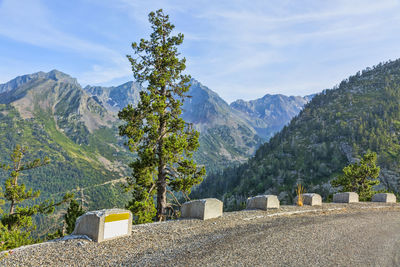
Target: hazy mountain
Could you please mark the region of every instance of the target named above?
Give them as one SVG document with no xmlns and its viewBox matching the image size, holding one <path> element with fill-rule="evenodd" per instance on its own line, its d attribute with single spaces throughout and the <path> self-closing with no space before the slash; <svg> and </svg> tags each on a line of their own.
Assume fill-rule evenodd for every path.
<svg viewBox="0 0 400 267">
<path fill-rule="evenodd" d="M 108 109 L 113 112 L 117 112 L 129 104 L 136 105 L 138 100 L 141 98 L 139 94 L 141 90 L 141 86 L 137 83 L 131 81 L 115 87 L 87 86 L 84 89 L 87 93 L 95 97 L 101 104 Z"/>
<path fill-rule="evenodd" d="M 313 96 L 299 97 L 301 96 L 287 96 L 279 94 L 273 95 L 268 94 L 263 97 L 258 99 L 249 101 L 239 100 L 233 102 L 230 106 L 234 109 L 240 111 L 247 116 L 242 116 L 256 131 L 258 135 L 265 139 L 269 139 L 272 135 L 283 128 L 293 117 L 297 115 L 304 106 Z"/>
<path fill-rule="evenodd" d="M 270 193 L 279 195 L 282 200 L 290 203 L 294 195 L 294 189 L 297 183 L 303 184 L 308 192 L 318 192 L 326 199 L 333 191 L 328 182 L 342 172 L 343 167 L 356 160 L 369 150 L 378 152 L 378 164 L 381 168 L 380 178 L 382 182 L 382 187 L 397 192 L 399 191 L 400 157 L 400 60 L 384 64 L 380 64 L 372 69 L 368 68 L 341 82 L 339 86 L 315 96 L 294 119 L 268 142 L 262 145 L 248 162 L 237 167 L 226 169 L 222 172 L 209 176 L 200 186 L 194 197 L 205 197 L 209 196 L 223 198 L 230 208 L 239 207 L 246 197 L 262 193 Z"/>
</svg>

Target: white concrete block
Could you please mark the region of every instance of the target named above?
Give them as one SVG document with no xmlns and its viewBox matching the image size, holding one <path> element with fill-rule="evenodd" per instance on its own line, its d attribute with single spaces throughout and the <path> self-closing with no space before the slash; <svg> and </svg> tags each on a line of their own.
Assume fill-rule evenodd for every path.
<svg viewBox="0 0 400 267">
<path fill-rule="evenodd" d="M 96 242 L 102 242 L 102 241 L 130 235 L 132 231 L 132 214 L 130 211 L 121 209 L 104 209 L 106 210 L 91 211 L 86 213 L 78 218 L 76 222 L 74 232 L 71 234 L 76 235 L 86 235 Z"/>
<path fill-rule="evenodd" d="M 190 201 L 183 204 L 181 208 L 181 218 L 195 218 L 203 220 L 219 217 L 223 215 L 223 202 L 217 199 L 213 198 L 206 198 L 208 199 L 203 199 Z"/>
<path fill-rule="evenodd" d="M 338 193 L 334 194 L 333 198 L 333 202 L 338 203 L 355 203 L 359 202 L 359 197 L 357 193 L 353 192 L 345 192 L 343 193 Z"/>
<path fill-rule="evenodd" d="M 376 193 L 372 198 L 372 202 L 381 202 L 392 203 L 396 203 L 396 196 L 392 193 Z"/>
<path fill-rule="evenodd" d="M 258 195 L 260 196 L 251 197 L 247 198 L 246 209 L 260 209 L 264 210 L 271 209 L 277 209 L 280 207 L 280 203 L 276 195 Z"/>
<path fill-rule="evenodd" d="M 319 194 L 313 193 L 304 193 L 306 194 L 302 194 L 303 200 L 303 204 L 306 205 L 317 206 L 321 206 L 322 204 L 322 198 Z M 294 204 L 298 203 L 297 202 L 298 196 L 296 196 L 294 200 Z"/>
</svg>

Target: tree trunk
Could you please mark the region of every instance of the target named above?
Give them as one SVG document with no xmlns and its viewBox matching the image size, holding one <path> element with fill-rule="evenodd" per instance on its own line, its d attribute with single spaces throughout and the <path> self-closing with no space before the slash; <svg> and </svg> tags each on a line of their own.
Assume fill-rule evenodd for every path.
<svg viewBox="0 0 400 267">
<path fill-rule="evenodd" d="M 160 125 L 158 134 L 161 138 L 158 142 L 158 149 L 157 153 L 159 162 L 158 168 L 157 191 L 157 217 L 158 221 L 162 221 L 166 219 L 165 216 L 166 212 L 167 200 L 167 195 L 166 197 L 167 191 L 166 170 L 166 165 L 164 161 L 163 148 L 164 138 L 160 136 L 162 136 L 166 128 L 166 122 L 164 117 L 165 111 L 160 114 Z M 165 86 L 161 88 L 161 95 L 166 95 L 166 90 Z"/>
<path fill-rule="evenodd" d="M 23 149 L 21 146 L 19 158 L 16 160 L 18 160 L 14 166 L 15 176 L 14 175 L 13 185 L 14 189 L 18 184 L 18 179 L 19 173 L 21 170 L 21 163 L 23 156 Z M 10 215 L 14 213 L 14 210 L 16 202 L 14 198 L 13 200 L 12 198 L 10 206 L 10 211 L 9 213 Z"/>
<path fill-rule="evenodd" d="M 158 176 L 157 189 L 157 217 L 158 221 L 162 221 L 166 219 L 165 216 L 166 212 L 167 200 L 166 195 L 167 191 L 166 184 L 166 178 L 162 171 Z M 161 169 L 163 169 L 159 167 L 159 172 Z"/>
</svg>

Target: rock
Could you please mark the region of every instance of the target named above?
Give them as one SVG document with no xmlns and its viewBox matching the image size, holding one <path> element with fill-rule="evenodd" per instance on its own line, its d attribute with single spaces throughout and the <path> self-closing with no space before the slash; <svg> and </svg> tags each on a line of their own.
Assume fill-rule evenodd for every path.
<svg viewBox="0 0 400 267">
<path fill-rule="evenodd" d="M 121 209 L 104 209 L 106 210 L 91 211 L 86 213 L 78 218 L 76 222 L 74 231 L 73 231 L 72 235 L 85 235 L 92 239 L 93 241 L 97 242 L 101 242 L 105 240 L 113 239 L 124 236 L 129 236 L 132 231 L 132 214 L 130 211 Z"/>
<path fill-rule="evenodd" d="M 181 218 L 195 218 L 203 220 L 220 217 L 223 213 L 223 202 L 217 199 L 213 198 L 206 198 L 208 199 L 203 199 L 190 201 L 183 204 L 181 208 Z"/>
<path fill-rule="evenodd" d="M 372 198 L 372 202 L 381 202 L 392 203 L 396 203 L 396 196 L 392 193 L 376 193 Z"/>
<path fill-rule="evenodd" d="M 252 197 L 248 198 L 247 201 L 246 205 L 246 209 L 260 209 L 264 210 L 271 209 L 277 209 L 280 207 L 280 203 L 276 195 L 258 195 L 260 196 Z"/>
<path fill-rule="evenodd" d="M 345 192 L 343 193 L 338 193 L 334 194 L 333 198 L 333 202 L 338 203 L 355 203 L 359 202 L 359 197 L 357 193 L 353 192 Z"/>
<path fill-rule="evenodd" d="M 304 193 L 306 194 L 302 194 L 303 200 L 303 204 L 306 205 L 317 206 L 321 206 L 322 204 L 322 198 L 319 194 L 313 193 Z M 294 200 L 294 204 L 298 203 L 297 202 L 298 196 L 296 196 L 296 198 Z"/>
</svg>

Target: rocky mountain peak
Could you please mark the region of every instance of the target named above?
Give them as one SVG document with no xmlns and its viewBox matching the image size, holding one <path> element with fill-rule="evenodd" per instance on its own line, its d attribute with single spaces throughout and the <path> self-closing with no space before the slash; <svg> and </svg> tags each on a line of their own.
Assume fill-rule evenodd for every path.
<svg viewBox="0 0 400 267">
<path fill-rule="evenodd" d="M 125 83 L 118 86 L 105 87 L 99 86 L 86 86 L 84 89 L 88 94 L 96 97 L 105 107 L 113 112 L 117 112 L 122 109 L 129 104 L 136 105 L 140 98 L 140 93 L 143 89 L 140 84 L 132 81 L 130 81 Z"/>
<path fill-rule="evenodd" d="M 46 74 L 46 78 L 51 79 L 55 81 L 57 81 L 66 83 L 70 83 L 77 86 L 80 86 L 76 78 L 74 78 L 69 75 L 55 69 L 47 73 Z"/>
<path fill-rule="evenodd" d="M 0 84 L 0 94 L 12 91 L 16 89 L 29 82 L 41 79 L 50 79 L 59 82 L 69 83 L 74 85 L 75 86 L 80 86 L 75 78 L 73 78 L 69 75 L 55 69 L 47 73 L 42 71 L 40 71 L 32 74 L 28 74 L 20 76 L 17 77 L 3 84 Z"/>
</svg>

